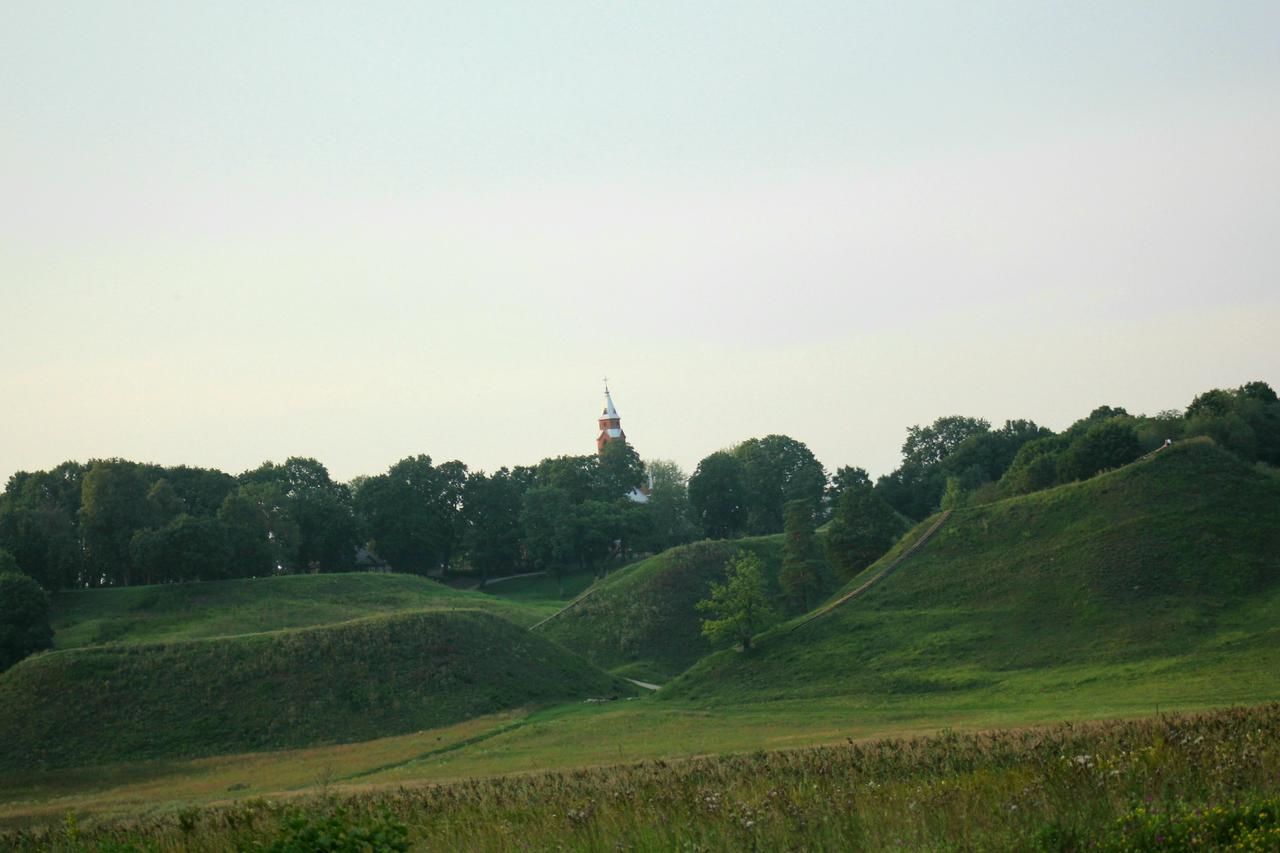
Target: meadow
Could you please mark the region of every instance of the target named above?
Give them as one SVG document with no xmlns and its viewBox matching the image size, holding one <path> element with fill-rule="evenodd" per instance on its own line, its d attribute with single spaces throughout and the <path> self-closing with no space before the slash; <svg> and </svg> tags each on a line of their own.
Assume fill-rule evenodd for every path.
<svg viewBox="0 0 1280 853">
<path fill-rule="evenodd" d="M 317 795 L 300 799 L 260 798 L 148 816 L 84 822 L 70 815 L 57 825 L 7 831 L 0 841 L 14 850 L 262 850 L 325 849 L 560 850 L 1006 849 L 1055 850 L 1275 849 L 1280 843 L 1280 703 L 1195 714 L 1164 714 L 1143 719 L 970 732 L 947 730 L 926 737 L 856 741 L 827 746 L 471 779 L 446 784 L 403 784 L 352 791 L 326 787 Z"/>
</svg>

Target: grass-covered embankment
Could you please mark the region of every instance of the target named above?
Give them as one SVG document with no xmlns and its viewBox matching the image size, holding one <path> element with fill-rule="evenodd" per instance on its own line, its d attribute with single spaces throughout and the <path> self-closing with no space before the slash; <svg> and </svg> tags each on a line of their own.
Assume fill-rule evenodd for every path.
<svg viewBox="0 0 1280 853">
<path fill-rule="evenodd" d="M 233 635 L 336 623 L 381 614 L 451 608 L 488 609 L 520 625 L 530 625 L 539 618 L 539 611 L 527 609 L 518 603 L 451 588 L 426 578 L 405 574 L 349 573 L 308 575 L 81 590 L 57 593 L 52 601 L 56 648 L 65 649 L 112 642 L 150 642 Z"/>
<path fill-rule="evenodd" d="M 631 692 L 631 688 L 560 647 L 509 622 L 480 611 L 441 611 L 371 618 L 325 627 L 170 643 L 120 644 L 54 652 L 29 658 L 0 676 L 0 770 L 26 770 L 146 759 L 186 757 L 359 741 L 439 726 L 510 708 Z"/>
<path fill-rule="evenodd" d="M 669 549 L 604 579 L 578 603 L 536 630 L 580 653 L 599 666 L 642 678 L 654 678 L 665 681 L 713 650 L 700 631 L 702 615 L 696 609 L 697 602 L 707 597 L 710 583 L 724 580 L 726 561 L 743 548 L 761 557 L 774 597 L 780 597 L 776 580 L 782 558 L 782 535 L 732 540 L 705 541 Z"/>
<path fill-rule="evenodd" d="M 1009 696 L 1085 690 L 1104 702 L 1125 696 L 1155 704 L 1230 702 L 1243 691 L 1256 698 L 1280 698 L 1280 484 L 1208 443 L 1196 441 L 1085 482 L 983 506 L 957 510 L 935 536 L 892 575 L 863 596 L 792 632 L 790 624 L 763 635 L 750 656 L 729 650 L 704 659 L 662 693 L 663 697 L 709 703 L 850 695 L 886 697 Z"/>
<path fill-rule="evenodd" d="M 1029 850 L 1275 849 L 1280 842 L 1280 704 L 1195 715 L 1166 715 L 1138 720 L 964 734 L 947 732 L 914 740 L 884 740 L 827 747 L 496 778 L 414 788 L 378 790 L 283 803 L 259 800 L 142 819 L 10 832 L 0 841 L 16 849 L 77 849 L 74 844 L 113 845 L 111 849 L 212 851 L 302 840 L 310 833 L 368 831 L 424 849 L 472 850 L 529 849 L 597 850 L 954 849 Z"/>
</svg>

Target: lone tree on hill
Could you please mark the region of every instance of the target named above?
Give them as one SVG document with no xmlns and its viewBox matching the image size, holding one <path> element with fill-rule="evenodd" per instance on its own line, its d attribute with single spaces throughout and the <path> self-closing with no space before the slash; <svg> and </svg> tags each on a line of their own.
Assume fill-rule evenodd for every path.
<svg viewBox="0 0 1280 853">
<path fill-rule="evenodd" d="M 47 594 L 33 579 L 16 571 L 16 564 L 7 552 L 0 550 L 0 671 L 4 671 L 33 652 L 52 647 L 53 634 L 49 619 L 50 604 Z"/>
<path fill-rule="evenodd" d="M 725 584 L 711 583 L 709 597 L 697 604 L 698 610 L 711 616 L 702 622 L 702 633 L 713 643 L 717 644 L 725 641 L 741 643 L 743 651 L 750 651 L 753 636 L 776 622 L 779 617 L 768 601 L 762 564 L 757 556 L 746 551 L 740 551 L 726 563 L 727 576 Z"/>
<path fill-rule="evenodd" d="M 841 493 L 826 538 L 826 549 L 828 561 L 842 579 L 849 579 L 868 566 L 887 551 L 901 530 L 901 525 L 892 508 L 866 483 L 851 486 Z"/>
</svg>

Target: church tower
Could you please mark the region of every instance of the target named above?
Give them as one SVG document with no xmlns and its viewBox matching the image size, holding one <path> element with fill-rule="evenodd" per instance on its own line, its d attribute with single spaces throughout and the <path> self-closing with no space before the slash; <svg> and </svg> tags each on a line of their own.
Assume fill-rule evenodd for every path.
<svg viewBox="0 0 1280 853">
<path fill-rule="evenodd" d="M 613 403 L 607 384 L 605 384 L 605 406 L 598 422 L 600 431 L 596 440 L 598 453 L 602 453 L 606 444 L 611 440 L 620 439 L 625 441 L 625 434 L 620 427 L 620 417 Z"/>
</svg>

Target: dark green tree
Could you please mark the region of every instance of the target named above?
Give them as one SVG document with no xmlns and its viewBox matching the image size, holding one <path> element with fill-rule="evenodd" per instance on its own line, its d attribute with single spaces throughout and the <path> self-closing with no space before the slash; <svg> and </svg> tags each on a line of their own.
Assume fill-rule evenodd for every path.
<svg viewBox="0 0 1280 853">
<path fill-rule="evenodd" d="M 466 467 L 456 460 L 435 467 L 428 455 L 404 458 L 390 467 L 386 474 L 367 478 L 361 482 L 355 501 L 365 531 L 375 551 L 398 571 L 422 574 L 447 569 L 465 531 L 462 506 L 466 477 Z"/>
<path fill-rule="evenodd" d="M 514 572 L 521 562 L 520 538 L 521 534 L 519 521 L 523 496 L 520 485 L 506 468 L 502 468 L 490 475 L 476 471 L 467 478 L 463 492 L 464 515 L 466 522 L 464 541 L 471 565 L 480 572 L 482 586 L 494 575 Z"/>
<path fill-rule="evenodd" d="M 226 530 L 215 516 L 193 516 L 183 513 L 170 520 L 160 528 L 137 531 L 131 539 L 131 549 L 136 583 L 149 583 L 220 580 L 235 576 Z"/>
<path fill-rule="evenodd" d="M 216 516 L 224 531 L 230 575 L 234 577 L 263 577 L 275 574 L 296 560 L 297 527 L 288 513 L 282 489 L 278 485 L 266 483 L 240 486 L 224 498 Z"/>
<path fill-rule="evenodd" d="M 740 535 L 746 522 L 746 498 L 742 464 L 735 455 L 725 451 L 719 451 L 704 458 L 698 465 L 688 484 L 688 497 L 694 520 L 707 538 L 720 539 Z"/>
<path fill-rule="evenodd" d="M 1062 453 L 1058 460 L 1058 480 L 1063 483 L 1087 479 L 1102 471 L 1119 467 L 1134 461 L 1142 453 L 1135 430 L 1127 418 L 1119 417 L 1096 423 L 1074 439 Z"/>
<path fill-rule="evenodd" d="M 777 533 L 783 529 L 783 506 L 790 500 L 809 500 L 814 508 L 819 506 L 827 486 L 827 473 L 804 443 L 784 435 L 774 435 L 750 439 L 735 447 L 732 454 L 741 462 L 746 512 L 746 531 L 758 535 Z"/>
<path fill-rule="evenodd" d="M 24 568 L 24 572 L 34 578 L 46 589 L 70 589 L 83 584 L 83 553 L 78 526 L 81 482 L 86 466 L 69 461 L 48 472 L 20 472 L 13 475 L 0 499 L 0 546 L 9 550 Z"/>
<path fill-rule="evenodd" d="M 636 452 L 623 438 L 607 442 L 599 456 L 596 468 L 597 486 L 594 492 L 599 499 L 610 500 L 624 496 L 645 483 L 645 466 Z"/>
<path fill-rule="evenodd" d="M 901 524 L 891 507 L 871 488 L 864 485 L 844 489 L 827 532 L 825 544 L 828 562 L 842 579 L 850 579 L 885 553 L 901 532 Z"/>
<path fill-rule="evenodd" d="M 523 544 L 530 561 L 538 568 L 552 573 L 559 580 L 560 592 L 563 596 L 563 578 L 567 566 L 575 556 L 575 506 L 566 490 L 553 486 L 538 486 L 524 494 L 520 518 L 520 523 L 524 536 Z"/>
<path fill-rule="evenodd" d="M 819 558 L 814 529 L 814 514 L 812 505 L 806 499 L 788 502 L 784 510 L 783 557 L 782 567 L 778 577 L 779 585 L 795 608 L 802 611 L 807 610 L 821 597 L 825 586 L 821 562 Z M 869 481 L 864 487 L 870 488 Z"/>
<path fill-rule="evenodd" d="M 53 643 L 53 633 L 50 623 L 50 605 L 48 595 L 30 576 L 14 571 L 0 571 L 0 671 L 4 671 L 33 652 L 51 648 Z M 0 568 L 16 566 L 12 556 L 0 551 Z"/>
<path fill-rule="evenodd" d="M 80 513 L 80 526 L 87 560 L 88 586 L 129 585 L 132 581 L 131 541 L 134 533 L 150 525 L 150 511 L 146 498 L 151 484 L 141 466 L 124 460 L 113 459 L 94 461 L 83 479 Z"/>
<path fill-rule="evenodd" d="M 342 571 L 351 568 L 359 538 L 350 490 L 343 484 L 332 481 L 324 465 L 312 458 L 290 457 L 282 466 L 267 462 L 258 468 L 240 475 L 241 484 L 271 484 L 279 487 L 284 497 L 289 515 L 297 529 L 297 544 L 294 561 L 285 567 L 291 570 L 318 571 Z"/>
<path fill-rule="evenodd" d="M 649 531 L 650 537 L 647 541 L 648 550 L 656 552 L 691 541 L 697 536 L 698 531 L 693 521 L 686 476 L 677 464 L 669 460 L 647 460 L 646 469 L 651 481 L 649 500 L 645 508 L 649 517 Z"/>
<path fill-rule="evenodd" d="M 753 637 L 776 622 L 779 617 L 769 601 L 763 567 L 758 556 L 744 550 L 729 560 L 726 566 L 726 580 L 723 584 L 712 582 L 708 597 L 697 603 L 697 609 L 709 617 L 702 621 L 701 631 L 714 645 L 727 642 L 740 644 L 743 651 L 750 651 Z"/>
</svg>

